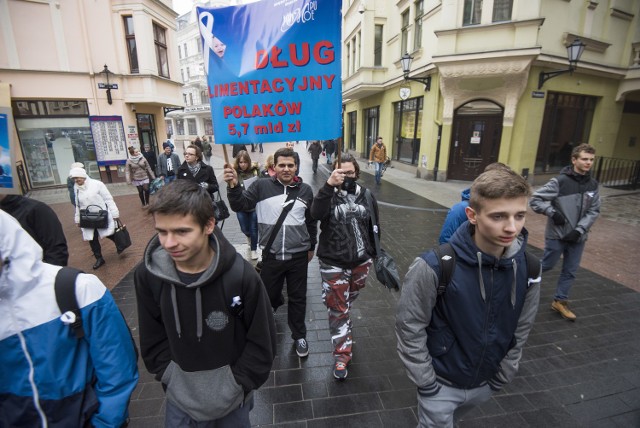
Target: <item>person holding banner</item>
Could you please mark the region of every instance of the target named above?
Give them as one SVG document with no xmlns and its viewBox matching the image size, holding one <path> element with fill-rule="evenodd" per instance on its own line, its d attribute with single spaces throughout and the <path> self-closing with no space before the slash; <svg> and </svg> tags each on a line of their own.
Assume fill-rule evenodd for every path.
<svg viewBox="0 0 640 428">
<path fill-rule="evenodd" d="M 262 259 L 263 265 L 260 275 L 268 293 L 274 313 L 284 302 L 282 291 L 286 278 L 288 297 L 288 322 L 297 355 L 304 358 L 309 354 L 309 348 L 306 339 L 306 327 L 305 322 L 308 262 L 313 258 L 317 239 L 317 222 L 311 217 L 310 209 L 313 198 L 313 191 L 309 185 L 301 182 L 295 175 L 297 167 L 293 150 L 289 148 L 281 148 L 274 153 L 275 177 L 258 180 L 245 191 L 239 186 L 237 172 L 227 163 L 224 170 L 224 179 L 228 184 L 228 197 L 231 208 L 236 212 L 256 209 L 258 220 L 260 244 L 263 248 Z"/>
<path fill-rule="evenodd" d="M 258 163 L 252 163 L 250 156 L 246 151 L 240 151 L 235 159 L 234 167 L 238 176 L 239 181 L 239 185 L 244 191 L 248 188 L 259 178 L 260 172 Z M 246 211 L 238 211 L 236 213 L 242 232 L 247 238 L 250 250 L 251 260 L 258 260 L 257 248 L 258 238 L 258 223 L 255 209 Z"/>
</svg>

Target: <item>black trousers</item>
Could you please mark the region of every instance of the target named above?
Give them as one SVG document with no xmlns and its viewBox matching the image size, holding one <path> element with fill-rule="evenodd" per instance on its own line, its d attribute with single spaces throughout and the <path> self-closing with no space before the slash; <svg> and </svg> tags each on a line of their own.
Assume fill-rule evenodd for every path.
<svg viewBox="0 0 640 428">
<path fill-rule="evenodd" d="M 93 238 L 89 243 L 92 251 L 96 259 L 102 257 L 100 240 L 98 230 L 94 228 L 94 233 Z M 113 241 L 113 235 L 112 235 L 105 237 Z"/>
<path fill-rule="evenodd" d="M 284 297 L 282 293 L 285 279 L 287 284 L 288 306 L 288 324 L 291 331 L 292 338 L 295 340 L 306 338 L 306 327 L 305 323 L 306 307 L 307 279 L 308 263 L 307 252 L 296 254 L 294 258 L 285 261 L 277 260 L 271 257 L 263 259 L 263 267 L 260 276 L 267 290 L 272 307 L 276 309 L 284 303 Z"/>
</svg>

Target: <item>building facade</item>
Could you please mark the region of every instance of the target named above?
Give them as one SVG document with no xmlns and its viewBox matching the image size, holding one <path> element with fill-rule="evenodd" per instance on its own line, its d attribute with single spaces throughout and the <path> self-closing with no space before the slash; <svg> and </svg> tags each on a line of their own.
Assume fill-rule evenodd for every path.
<svg viewBox="0 0 640 428">
<path fill-rule="evenodd" d="M 640 2 L 629 0 L 588 1 L 566 0 L 401 0 L 394 2 L 382 0 L 348 0 L 343 3 L 343 58 L 344 138 L 347 149 L 366 156 L 377 135 L 383 136 L 395 166 L 430 180 L 473 180 L 489 163 L 501 161 L 537 183 L 545 181 L 569 163 L 571 149 L 582 142 L 593 145 L 606 165 L 640 161 Z M 541 82 L 539 74 L 568 69 L 567 47 L 578 38 L 585 47 L 576 69 Z M 405 80 L 401 60 L 406 52 L 413 58 L 408 77 L 423 81 Z"/>
<path fill-rule="evenodd" d="M 214 143 L 212 120 L 208 92 L 208 84 L 204 69 L 204 62 L 202 52 L 202 45 L 196 12 L 196 6 L 211 7 L 224 7 L 246 3 L 246 1 L 236 0 L 201 0 L 195 2 L 191 11 L 177 17 L 177 47 L 179 59 L 180 77 L 183 84 L 182 89 L 182 102 L 185 109 L 175 110 L 167 114 L 165 119 L 167 128 L 172 136 L 174 141 L 180 147 L 186 146 L 197 137 L 205 136 Z"/>
<path fill-rule="evenodd" d="M 175 47 L 176 13 L 171 9 L 171 0 L 100 0 L 89 3 L 46 0 L 0 0 L 0 82 L 9 86 L 15 130 L 14 140 L 20 145 L 15 152 L 19 164 L 23 166 L 30 188 L 39 188 L 66 184 L 70 163 L 82 162 L 91 176 L 107 182 L 123 181 L 127 146 L 133 145 L 156 155 L 166 137 L 163 108 L 181 105 L 178 57 Z"/>
</svg>

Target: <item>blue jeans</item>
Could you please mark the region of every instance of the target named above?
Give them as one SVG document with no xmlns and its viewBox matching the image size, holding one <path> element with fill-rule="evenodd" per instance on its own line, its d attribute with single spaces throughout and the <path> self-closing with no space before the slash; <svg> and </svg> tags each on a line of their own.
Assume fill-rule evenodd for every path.
<svg viewBox="0 0 640 428">
<path fill-rule="evenodd" d="M 176 175 L 170 176 L 166 175 L 164 179 L 165 185 L 168 184 L 176 179 Z"/>
<path fill-rule="evenodd" d="M 383 162 L 374 162 L 375 172 L 375 180 L 377 184 L 380 184 L 381 182 Z"/>
<path fill-rule="evenodd" d="M 236 213 L 240 226 L 242 233 L 246 236 L 250 237 L 251 241 L 251 251 L 257 251 L 258 235 L 258 228 L 257 215 L 255 210 L 248 212 L 243 212 L 241 211 Z"/>
<path fill-rule="evenodd" d="M 330 153 L 326 153 L 327 163 L 327 164 L 331 164 L 331 158 L 332 154 Z"/>
<path fill-rule="evenodd" d="M 581 258 L 586 242 L 571 243 L 555 239 L 546 239 L 544 253 L 541 264 L 543 273 L 554 268 L 561 255 L 564 257 L 561 273 L 558 280 L 555 296 L 556 300 L 564 301 L 568 300 L 568 296 L 571 288 L 576 277 L 576 272 L 579 266 Z"/>
<path fill-rule="evenodd" d="M 166 400 L 165 428 L 238 428 L 245 427 L 249 428 L 251 426 L 249 417 L 249 413 L 254 404 L 252 396 L 249 401 L 245 402 L 243 406 L 216 420 L 210 421 L 197 422 L 173 404 L 168 400 Z"/>
</svg>

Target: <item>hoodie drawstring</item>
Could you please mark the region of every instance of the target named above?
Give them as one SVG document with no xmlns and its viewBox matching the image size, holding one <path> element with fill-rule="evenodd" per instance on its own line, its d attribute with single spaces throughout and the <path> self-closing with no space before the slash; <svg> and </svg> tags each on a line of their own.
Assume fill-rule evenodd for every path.
<svg viewBox="0 0 640 428">
<path fill-rule="evenodd" d="M 484 302 L 486 303 L 486 294 L 485 289 L 482 272 L 482 254 L 481 252 L 477 252 L 478 269 L 479 273 L 479 281 L 481 296 Z"/>
<path fill-rule="evenodd" d="M 516 297 L 517 283 L 516 285 L 517 269 L 517 263 L 514 257 L 512 260 L 513 275 L 513 279 L 511 291 L 511 303 L 513 308 L 515 308 Z"/>
<path fill-rule="evenodd" d="M 181 338 L 181 326 L 180 322 L 178 309 L 177 305 L 177 301 L 175 285 L 171 283 L 171 296 L 174 315 L 174 317 L 176 325 L 176 330 L 179 338 L 180 336 Z"/>
<path fill-rule="evenodd" d="M 196 310 L 197 324 L 196 328 L 197 338 L 200 342 L 202 335 L 203 328 L 202 317 L 202 307 L 201 290 L 199 286 L 196 290 Z"/>
</svg>

